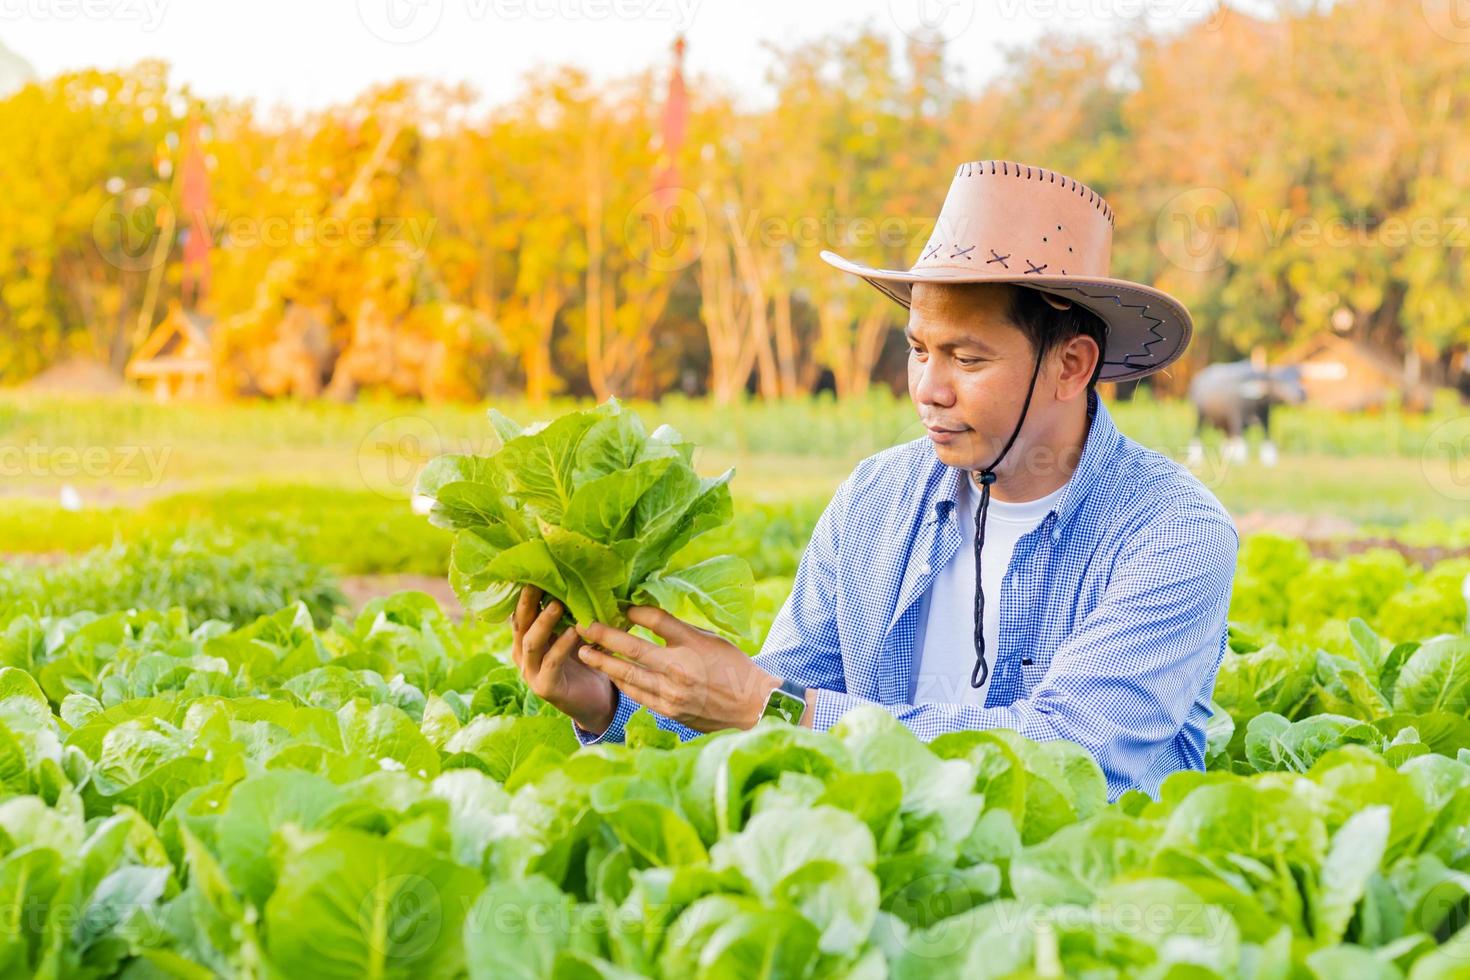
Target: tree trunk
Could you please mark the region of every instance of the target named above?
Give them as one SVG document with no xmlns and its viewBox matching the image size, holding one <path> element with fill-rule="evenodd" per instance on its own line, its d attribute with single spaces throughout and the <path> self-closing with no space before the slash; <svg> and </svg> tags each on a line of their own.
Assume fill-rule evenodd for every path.
<svg viewBox="0 0 1470 980">
<path fill-rule="evenodd" d="M 535 405 L 544 405 L 552 392 L 554 377 L 551 355 L 551 342 L 556 315 L 562 304 L 562 297 L 552 290 L 543 290 L 527 304 L 528 322 L 532 329 L 521 350 L 521 361 L 526 378 L 526 396 L 528 401 Z"/>
<path fill-rule="evenodd" d="M 862 315 L 854 328 L 843 304 L 826 303 L 818 311 L 823 363 L 832 371 L 837 395 L 840 400 L 863 397 L 870 388 L 873 371 L 881 354 L 884 335 L 891 312 L 880 307 Z"/>
<path fill-rule="evenodd" d="M 723 241 L 711 241 L 700 255 L 701 311 L 709 341 L 710 361 L 709 389 L 714 402 L 721 405 L 730 404 L 743 390 L 752 366 L 753 356 L 751 345 L 742 342 L 746 332 L 743 328 L 744 316 L 735 281 L 731 274 L 730 252 Z"/>
<path fill-rule="evenodd" d="M 603 339 L 604 308 L 601 174 L 591 147 L 593 141 L 589 138 L 585 155 L 587 191 L 585 222 L 586 226 L 587 262 L 585 297 L 585 351 L 589 381 L 598 402 L 605 401 L 609 396 Z"/>
<path fill-rule="evenodd" d="M 771 346 L 771 334 L 768 315 L 768 303 L 763 273 L 741 229 L 732 227 L 730 238 L 735 256 L 740 281 L 743 285 L 747 299 L 746 308 L 749 319 L 749 338 L 752 346 L 751 353 L 758 372 L 759 392 L 763 398 L 774 399 L 780 396 L 780 382 Z"/>
<path fill-rule="evenodd" d="M 785 398 L 795 398 L 801 391 L 798 379 L 796 341 L 792 325 L 791 290 L 783 283 L 779 283 L 773 295 L 774 313 L 774 331 L 781 395 Z"/>
</svg>

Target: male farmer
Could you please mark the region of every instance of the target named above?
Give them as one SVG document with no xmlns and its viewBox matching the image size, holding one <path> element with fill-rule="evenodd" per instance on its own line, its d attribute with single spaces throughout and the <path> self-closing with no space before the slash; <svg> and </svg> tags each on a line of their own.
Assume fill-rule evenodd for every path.
<svg viewBox="0 0 1470 980">
<path fill-rule="evenodd" d="M 824 731 L 857 704 L 880 704 L 924 739 L 963 729 L 1009 728 L 1036 740 L 1068 738 L 1089 749 L 1106 773 L 1110 799 L 1133 787 L 1154 794 L 1165 775 L 1202 766 L 1208 706 L 1226 640 L 1225 621 L 1239 540 L 1232 522 L 1217 500 L 1181 466 L 1120 434 L 1094 390 L 1096 382 L 1138 379 L 1177 360 L 1191 336 L 1191 319 L 1181 304 L 1160 290 L 1108 276 L 1113 212 L 1097 193 L 1062 174 L 1005 160 L 960 164 L 933 232 L 917 263 L 907 271 L 874 269 L 823 251 L 825 262 L 858 275 L 909 309 L 908 391 L 928 434 L 860 462 L 829 503 L 799 564 L 794 586 L 757 657 L 653 607 L 633 607 L 628 617 L 664 639 L 663 647 L 600 623 L 550 636 L 563 607 L 555 601 L 539 614 L 540 590 L 526 588 L 514 616 L 514 659 L 533 690 L 572 717 L 582 743 L 621 740 L 628 717 L 642 703 L 682 738 L 726 728 L 747 728 L 772 712 Z"/>
</svg>

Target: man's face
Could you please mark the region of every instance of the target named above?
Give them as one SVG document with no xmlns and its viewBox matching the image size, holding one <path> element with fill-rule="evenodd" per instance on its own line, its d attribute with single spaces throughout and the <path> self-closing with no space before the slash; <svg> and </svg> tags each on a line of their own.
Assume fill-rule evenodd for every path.
<svg viewBox="0 0 1470 980">
<path fill-rule="evenodd" d="M 1035 352 L 1027 336 L 1008 319 L 1009 286 L 996 284 L 966 285 L 918 283 L 913 285 L 908 328 L 908 391 L 941 461 L 950 466 L 977 471 L 990 464 L 1005 446 L 1020 416 L 1035 363 Z M 1052 397 L 1047 364 L 1043 364 L 1024 429 L 999 470 L 1007 473 L 1024 452 L 1029 436 L 1045 430 Z"/>
</svg>

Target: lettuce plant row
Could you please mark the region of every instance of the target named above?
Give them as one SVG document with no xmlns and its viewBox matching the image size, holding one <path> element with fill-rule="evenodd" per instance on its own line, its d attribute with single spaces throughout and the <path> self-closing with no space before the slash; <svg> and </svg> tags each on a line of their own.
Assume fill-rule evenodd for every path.
<svg viewBox="0 0 1470 980">
<path fill-rule="evenodd" d="M 643 716 L 630 725 L 629 745 L 577 749 L 567 721 L 529 693 L 506 660 L 503 627 L 452 623 L 426 595 L 402 592 L 322 628 L 297 604 L 245 624 L 190 621 L 184 610 L 12 615 L 0 632 L 0 976 L 59 977 L 807 977 L 1460 977 L 1470 970 L 1470 755 L 1464 751 L 1466 637 L 1387 645 L 1361 624 L 1345 624 L 1357 652 L 1302 651 L 1238 629 L 1223 675 L 1209 771 L 1172 776 L 1156 800 L 1135 792 L 1107 806 L 1102 775 L 1085 751 L 1067 742 L 1033 743 L 1007 731 L 967 732 L 922 743 L 882 711 L 855 712 L 825 734 L 773 723 L 678 744 Z"/>
</svg>

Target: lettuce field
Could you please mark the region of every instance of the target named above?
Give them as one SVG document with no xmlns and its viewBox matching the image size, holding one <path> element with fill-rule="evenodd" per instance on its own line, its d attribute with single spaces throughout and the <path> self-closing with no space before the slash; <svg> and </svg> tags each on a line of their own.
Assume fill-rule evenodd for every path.
<svg viewBox="0 0 1470 980">
<path fill-rule="evenodd" d="M 1463 588 L 1470 559 L 1454 556 L 1423 566 L 1388 548 L 1324 558 L 1291 536 L 1248 535 L 1235 580 L 1229 650 L 1216 686 L 1206 771 L 1171 776 L 1156 800 L 1134 792 L 1109 805 L 1101 772 L 1083 748 L 990 730 L 920 741 L 882 711 L 855 712 L 825 734 L 772 722 L 681 743 L 636 715 L 626 744 L 579 748 L 567 720 L 525 688 L 510 660 L 504 582 L 534 580 L 572 590 L 584 616 L 642 596 L 698 614 L 754 651 L 786 593 L 814 508 L 733 501 L 727 477 L 696 477 L 687 442 L 603 408 L 577 416 L 600 429 L 601 464 L 556 451 L 557 430 L 497 423 L 506 446 L 550 450 L 506 469 L 501 455 L 447 457 L 426 469 L 418 487 L 436 506 L 413 524 L 446 541 L 443 565 L 469 614 L 411 590 L 348 606 L 337 577 L 299 538 L 237 528 L 118 543 L 56 561 L 11 561 L 0 583 L 0 976 L 95 977 L 849 978 L 1095 977 L 1470 978 L 1470 648 Z M 602 570 L 570 582 L 567 567 Z"/>
</svg>

